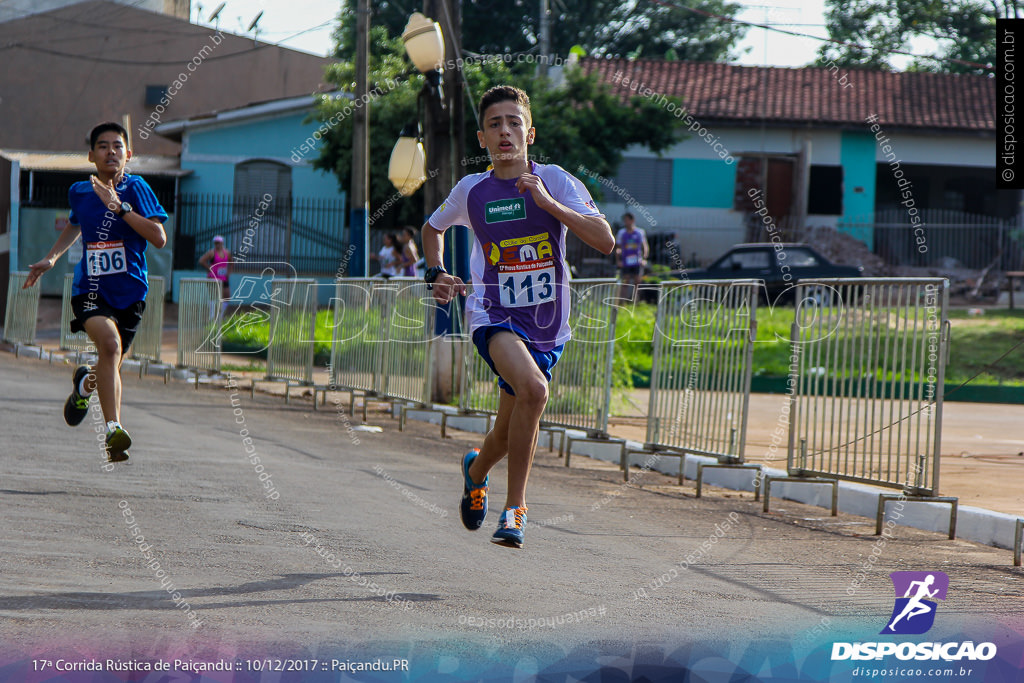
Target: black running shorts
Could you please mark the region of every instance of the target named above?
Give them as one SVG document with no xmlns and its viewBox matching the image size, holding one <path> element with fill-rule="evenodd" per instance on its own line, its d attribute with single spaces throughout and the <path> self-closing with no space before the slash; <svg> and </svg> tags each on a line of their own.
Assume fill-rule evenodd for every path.
<svg viewBox="0 0 1024 683">
<path fill-rule="evenodd" d="M 121 341 L 122 356 L 127 352 L 137 332 L 145 307 L 145 301 L 139 301 L 126 308 L 118 309 L 113 307 L 97 292 L 91 292 L 72 296 L 71 303 L 74 316 L 70 324 L 70 328 L 73 333 L 84 331 L 84 321 L 95 316 L 101 316 L 111 318 L 117 327 Z"/>
</svg>

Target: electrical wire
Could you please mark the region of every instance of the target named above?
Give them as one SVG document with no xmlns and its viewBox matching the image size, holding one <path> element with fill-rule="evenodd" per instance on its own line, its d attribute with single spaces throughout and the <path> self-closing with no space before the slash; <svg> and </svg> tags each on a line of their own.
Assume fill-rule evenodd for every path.
<svg viewBox="0 0 1024 683">
<path fill-rule="evenodd" d="M 745 21 L 665 0 L 648 0 L 653 4 L 669 8 L 679 9 L 710 18 L 714 18 L 724 22 L 750 27 L 759 28 L 797 37 L 801 37 L 858 49 L 869 52 L 872 48 L 856 43 L 782 29 L 772 25 Z M 890 49 L 887 54 L 897 54 L 912 57 L 918 59 L 925 59 L 941 63 L 946 62 L 955 63 L 975 68 L 993 71 L 994 66 L 951 57 L 937 57 L 929 55 L 921 55 L 908 51 L 896 49 Z"/>
</svg>

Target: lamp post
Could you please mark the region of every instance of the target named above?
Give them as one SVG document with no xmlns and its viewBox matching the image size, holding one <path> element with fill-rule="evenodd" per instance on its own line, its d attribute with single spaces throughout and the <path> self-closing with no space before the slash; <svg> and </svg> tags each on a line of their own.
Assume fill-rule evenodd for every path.
<svg viewBox="0 0 1024 683">
<path fill-rule="evenodd" d="M 389 179 L 402 196 L 408 197 L 415 193 L 423 184 L 426 179 L 425 165 L 426 161 L 425 152 L 418 129 L 418 124 L 413 123 L 408 125 L 403 129 L 390 157 L 388 175 Z"/>
<path fill-rule="evenodd" d="M 409 57 L 419 71 L 424 74 L 427 84 L 420 96 L 425 103 L 424 127 L 425 161 L 429 174 L 415 168 L 410 175 L 425 179 L 425 213 L 429 214 L 444 201 L 456 181 L 453 154 L 452 122 L 456 121 L 455 150 L 457 156 L 462 157 L 462 87 L 459 67 L 445 71 L 446 55 L 458 55 L 461 35 L 461 0 L 447 0 L 450 9 L 440 0 L 425 0 L 425 14 L 417 12 L 411 16 L 402 36 Z M 466 228 L 455 227 L 446 234 L 445 265 L 447 270 L 468 281 L 468 237 Z M 435 344 L 435 400 L 449 401 L 455 381 L 451 344 Z M 392 164 L 397 173 L 391 180 L 402 191 L 398 181 L 405 185 L 409 177 L 402 178 L 411 158 L 405 150 L 415 150 L 415 141 L 399 139 L 392 154 Z M 435 327 L 436 333 L 449 334 L 453 332 L 453 314 L 459 308 L 450 304 L 446 310 L 438 309 Z M 437 16 L 449 20 L 445 30 L 428 16 Z"/>
<path fill-rule="evenodd" d="M 369 55 L 369 29 L 370 15 L 369 0 L 359 0 L 357 12 L 356 69 L 356 99 L 365 105 L 355 109 L 353 120 L 353 159 L 350 222 L 350 246 L 354 252 L 348 270 L 352 276 L 359 277 L 368 275 L 369 211 L 369 169 L 370 165 L 369 144 L 369 100 L 366 96 L 367 90 Z"/>
</svg>

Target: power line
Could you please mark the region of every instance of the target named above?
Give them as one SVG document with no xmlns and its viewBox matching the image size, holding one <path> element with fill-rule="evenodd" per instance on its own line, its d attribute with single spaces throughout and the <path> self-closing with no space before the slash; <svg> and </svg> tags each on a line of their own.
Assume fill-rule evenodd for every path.
<svg viewBox="0 0 1024 683">
<path fill-rule="evenodd" d="M 854 48 L 864 51 L 869 52 L 872 48 L 856 43 L 818 36 L 780 28 L 774 25 L 749 22 L 664 0 L 648 0 L 653 3 L 665 7 L 679 9 L 710 18 L 714 18 L 724 22 L 763 29 L 797 37 L 808 38 L 816 40 Z M 951 57 L 937 57 L 929 55 L 920 55 L 908 51 L 896 49 L 890 49 L 888 53 L 935 61 L 956 63 L 971 67 L 993 71 L 993 66 Z"/>
</svg>

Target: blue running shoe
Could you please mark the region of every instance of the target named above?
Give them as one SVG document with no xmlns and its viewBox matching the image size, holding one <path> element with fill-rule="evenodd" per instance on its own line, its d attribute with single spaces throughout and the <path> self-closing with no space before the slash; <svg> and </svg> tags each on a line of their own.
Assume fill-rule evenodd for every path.
<svg viewBox="0 0 1024 683">
<path fill-rule="evenodd" d="M 524 530 L 527 519 L 527 507 L 525 506 L 506 508 L 500 517 L 498 527 L 491 540 L 495 544 L 516 548 L 522 548 L 524 540 Z"/>
<path fill-rule="evenodd" d="M 487 510 L 488 477 L 480 484 L 473 482 L 469 474 L 469 468 L 479 453 L 479 449 L 471 449 L 464 457 L 462 464 L 462 470 L 464 477 L 464 492 L 461 500 L 460 509 L 461 519 L 465 527 L 470 530 L 477 530 L 482 526 Z"/>
</svg>

